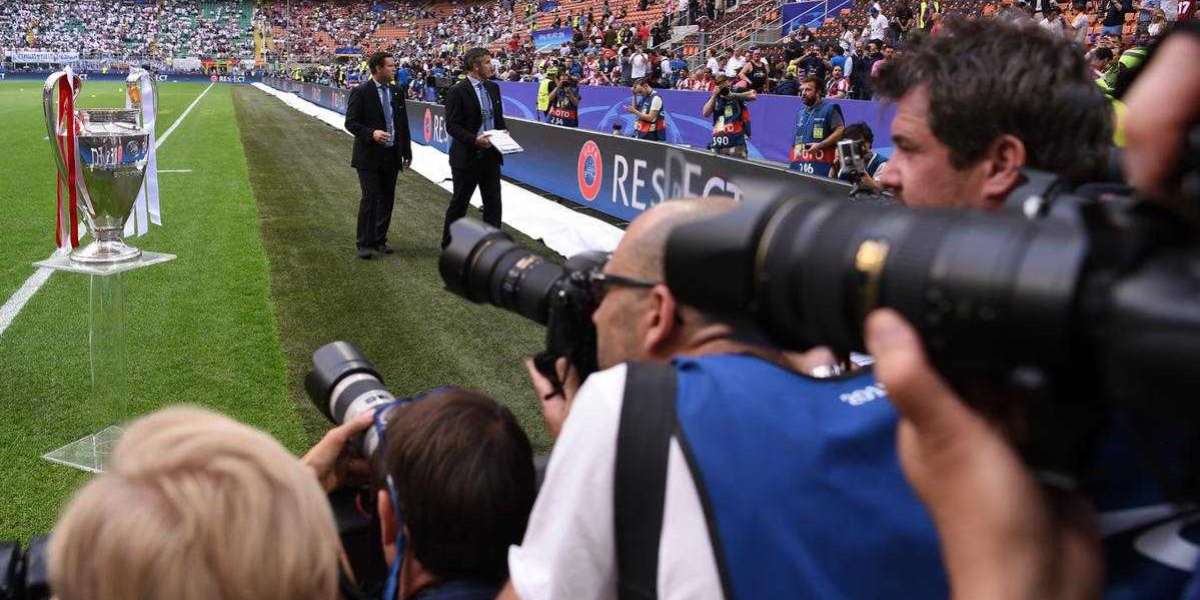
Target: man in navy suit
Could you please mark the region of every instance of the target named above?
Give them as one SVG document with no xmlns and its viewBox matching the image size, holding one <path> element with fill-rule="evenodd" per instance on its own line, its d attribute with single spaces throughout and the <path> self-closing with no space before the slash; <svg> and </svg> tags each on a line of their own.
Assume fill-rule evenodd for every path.
<svg viewBox="0 0 1200 600">
<path fill-rule="evenodd" d="M 450 244 L 450 224 L 466 215 L 468 203 L 476 187 L 480 189 L 483 205 L 483 221 L 497 228 L 501 226 L 500 168 L 503 162 L 502 154 L 492 146 L 485 131 L 507 129 L 502 110 L 500 90 L 497 84 L 490 80 L 495 73 L 490 54 L 485 48 L 472 48 L 465 53 L 462 67 L 467 76 L 448 91 L 445 104 L 446 129 L 451 139 L 449 158 L 453 180 L 453 195 L 445 217 L 442 248 Z"/>
<path fill-rule="evenodd" d="M 397 62 L 390 53 L 376 52 L 368 60 L 372 78 L 352 90 L 347 105 L 345 127 L 355 138 L 351 165 L 357 170 L 362 194 L 357 221 L 357 257 L 370 260 L 374 253 L 391 254 L 392 250 L 387 243 L 387 233 L 394 203 L 396 182 L 399 172 L 412 161 L 410 135 L 405 106 L 405 90 L 394 83 Z"/>
</svg>

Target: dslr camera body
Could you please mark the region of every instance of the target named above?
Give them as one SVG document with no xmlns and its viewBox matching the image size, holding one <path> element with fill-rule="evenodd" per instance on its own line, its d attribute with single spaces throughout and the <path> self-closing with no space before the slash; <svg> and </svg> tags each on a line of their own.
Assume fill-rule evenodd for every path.
<svg viewBox="0 0 1200 600">
<path fill-rule="evenodd" d="M 555 368 L 557 358 L 566 357 L 579 373 L 581 381 L 597 369 L 596 330 L 591 318 L 599 303 L 600 295 L 594 284 L 594 274 L 599 273 L 610 257 L 604 252 L 585 252 L 570 258 L 562 265 L 555 264 L 519 245 L 500 230 L 471 219 L 460 219 L 451 225 L 451 242 L 439 258 L 439 271 L 449 291 L 473 302 L 490 304 L 513 312 L 546 326 L 546 348 L 534 357 L 535 367 L 558 388 L 562 387 Z"/>
</svg>

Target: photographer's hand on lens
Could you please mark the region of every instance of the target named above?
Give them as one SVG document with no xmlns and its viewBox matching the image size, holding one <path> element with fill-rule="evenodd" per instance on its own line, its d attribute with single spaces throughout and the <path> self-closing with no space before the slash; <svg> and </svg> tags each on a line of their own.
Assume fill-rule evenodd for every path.
<svg viewBox="0 0 1200 600">
<path fill-rule="evenodd" d="M 348 484 L 368 481 L 371 473 L 369 462 L 349 442 L 371 426 L 373 421 L 374 410 L 360 415 L 354 420 L 334 428 L 327 432 L 324 437 L 305 454 L 301 461 L 313 470 L 323 489 L 328 492 Z"/>
<path fill-rule="evenodd" d="M 955 598 L 1099 598 L 1102 582 L 1102 559 L 1088 509 L 1076 498 L 1042 488 L 1023 464 L 1021 458 L 996 427 L 966 405 L 930 365 L 916 331 L 895 312 L 885 308 L 869 315 L 865 329 L 867 347 L 876 360 L 876 374 L 901 417 L 897 433 L 898 454 L 906 476 L 931 514 L 939 533 L 943 556 Z"/>
<path fill-rule="evenodd" d="M 524 362 L 541 405 L 542 413 L 548 433 L 556 440 L 568 416 L 574 398 L 581 384 L 578 371 L 569 362 L 566 358 L 558 358 L 555 363 L 555 368 L 562 386 L 558 390 L 551 381 L 537 369 L 532 358 L 527 358 Z"/>
</svg>

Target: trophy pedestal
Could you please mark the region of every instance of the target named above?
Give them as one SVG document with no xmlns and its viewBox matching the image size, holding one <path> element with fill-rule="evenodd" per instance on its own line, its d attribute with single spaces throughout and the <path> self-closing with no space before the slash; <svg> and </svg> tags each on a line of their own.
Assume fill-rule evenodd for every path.
<svg viewBox="0 0 1200 600">
<path fill-rule="evenodd" d="M 74 261 L 67 255 L 57 253 L 49 259 L 34 264 L 40 267 L 89 275 L 89 356 L 92 391 L 90 401 L 82 410 L 95 413 L 95 418 L 102 422 L 121 422 L 128 417 L 128 386 L 125 291 L 123 273 L 173 260 L 175 255 L 146 252 L 142 252 L 135 259 L 114 263 L 85 263 Z M 42 456 L 45 460 L 91 472 L 102 472 L 121 434 L 121 425 L 110 425 L 97 432 Z"/>
<path fill-rule="evenodd" d="M 123 431 L 121 427 L 113 425 L 42 456 L 45 460 L 55 463 L 94 473 L 100 473 L 104 471 L 110 457 Z"/>
</svg>

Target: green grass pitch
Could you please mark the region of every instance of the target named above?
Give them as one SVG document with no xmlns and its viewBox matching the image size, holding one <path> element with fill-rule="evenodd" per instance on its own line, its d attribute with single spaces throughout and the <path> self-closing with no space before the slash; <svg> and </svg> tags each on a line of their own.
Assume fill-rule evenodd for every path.
<svg viewBox="0 0 1200 600">
<path fill-rule="evenodd" d="M 534 396 L 519 360 L 541 348 L 544 332 L 539 326 L 495 308 L 472 305 L 445 292 L 436 269 L 441 220 L 449 194 L 411 171 L 401 175 L 389 238 L 397 254 L 366 262 L 353 257 L 358 185 L 349 161 L 351 138 L 248 86 L 214 85 L 159 150 L 159 169 L 192 171 L 159 174 L 164 225 L 130 242 L 143 249 L 177 254 L 178 260 L 125 275 L 130 395 L 122 415 L 90 401 L 87 276 L 55 272 L 0 339 L 0 539 L 24 539 L 50 529 L 62 505 L 89 475 L 41 460 L 42 454 L 115 422 L 179 402 L 211 407 L 269 432 L 299 454 L 324 432 L 328 425 L 303 393 L 302 377 L 315 347 L 337 338 L 354 342 L 374 360 L 394 393 L 405 394 L 447 383 L 484 390 L 513 409 L 540 450 L 548 447 Z M 0 81 L 0 123 L 4 123 L 0 161 L 0 304 L 8 300 L 53 248 L 54 178 L 41 108 L 40 81 Z M 208 84 L 161 84 L 160 135 L 204 91 Z M 124 87 L 116 82 L 85 83 L 80 101 L 85 106 L 120 106 Z"/>
</svg>

